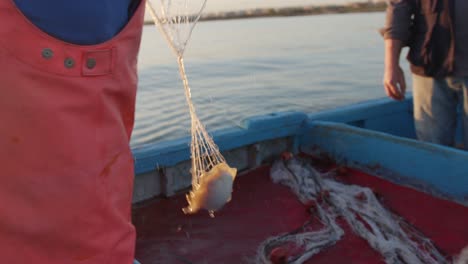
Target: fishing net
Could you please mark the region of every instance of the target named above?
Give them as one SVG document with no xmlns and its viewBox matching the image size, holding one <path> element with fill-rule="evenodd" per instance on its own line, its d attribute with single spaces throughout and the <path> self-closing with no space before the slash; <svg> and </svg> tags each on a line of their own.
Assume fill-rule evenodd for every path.
<svg viewBox="0 0 468 264">
<path fill-rule="evenodd" d="M 271 169 L 271 177 L 274 182 L 288 186 L 298 197 L 301 202 L 310 206 L 312 218 L 299 229 L 293 232 L 270 238 L 260 244 L 255 263 L 302 263 L 314 255 L 336 243 L 344 235 L 344 231 L 337 222 L 339 218 L 345 220 L 356 234 L 365 239 L 374 250 L 380 252 L 386 263 L 439 264 L 448 262 L 431 241 L 403 219 L 390 211 L 381 204 L 371 189 L 353 185 L 344 184 L 333 179 L 333 172 L 326 174 L 322 174 L 317 171 L 304 159 L 293 158 L 288 160 L 280 160 L 274 163 Z M 287 248 L 289 252 L 283 253 L 279 262 L 277 251 L 282 248 Z"/>
<path fill-rule="evenodd" d="M 454 260 L 453 264 L 467 264 L 468 262 L 468 246 L 466 246 L 461 252 Z"/>
<path fill-rule="evenodd" d="M 179 69 L 179 73 L 183 83 L 185 95 L 188 106 L 191 119 L 191 154 L 192 166 L 191 170 L 192 178 L 192 190 L 187 196 L 188 206 L 183 209 L 184 213 L 189 214 L 194 213 L 202 209 L 208 210 L 211 216 L 214 217 L 214 212 L 218 210 L 227 202 L 231 200 L 232 185 L 236 175 L 237 170 L 228 166 L 224 158 L 216 145 L 197 116 L 192 100 L 191 92 L 184 64 L 184 53 L 194 28 L 199 19 L 206 4 L 206 0 L 159 0 L 149 1 L 146 2 L 148 10 L 152 17 L 156 25 L 159 29 L 177 58 Z M 155 5 L 151 4 L 155 1 Z"/>
</svg>

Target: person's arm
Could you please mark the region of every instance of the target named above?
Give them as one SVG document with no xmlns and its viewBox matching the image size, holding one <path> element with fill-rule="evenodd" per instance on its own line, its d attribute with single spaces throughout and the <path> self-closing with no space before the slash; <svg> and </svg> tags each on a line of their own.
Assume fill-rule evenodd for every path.
<svg viewBox="0 0 468 264">
<path fill-rule="evenodd" d="M 399 63 L 400 56 L 403 45 L 401 40 L 393 39 L 385 39 L 385 66 L 383 83 L 387 96 L 396 100 L 403 100 L 405 97 L 406 87 L 406 83 L 404 73 Z"/>
<path fill-rule="evenodd" d="M 387 96 L 396 100 L 402 100 L 405 98 L 406 84 L 404 73 L 400 65 L 400 57 L 401 51 L 408 41 L 411 35 L 412 14 L 414 14 L 415 4 L 414 0 L 390 0 L 388 4 L 386 26 L 383 30 L 382 33 L 385 40 L 385 66 L 383 83 Z"/>
</svg>

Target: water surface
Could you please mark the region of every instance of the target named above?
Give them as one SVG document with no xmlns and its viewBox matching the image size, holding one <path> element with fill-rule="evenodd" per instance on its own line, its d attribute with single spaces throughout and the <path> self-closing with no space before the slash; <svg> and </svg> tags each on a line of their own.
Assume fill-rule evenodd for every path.
<svg viewBox="0 0 468 264">
<path fill-rule="evenodd" d="M 233 20 L 202 22 L 197 25 L 184 57 L 193 99 L 199 117 L 210 131 L 239 125 L 241 120 L 249 116 L 281 111 L 303 111 L 309 113 L 385 96 L 382 85 L 383 67 L 383 41 L 377 30 L 384 24 L 385 13 L 359 13 L 313 16 Z M 155 26 L 145 26 L 139 61 L 140 84 L 137 99 L 136 122 L 131 144 L 134 146 L 177 138 L 190 134 L 190 119 L 175 58 Z"/>
</svg>

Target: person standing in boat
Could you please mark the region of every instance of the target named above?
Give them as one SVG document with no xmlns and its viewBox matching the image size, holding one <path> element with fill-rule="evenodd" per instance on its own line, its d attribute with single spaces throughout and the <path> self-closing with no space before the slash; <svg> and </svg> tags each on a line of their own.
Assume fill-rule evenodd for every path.
<svg viewBox="0 0 468 264">
<path fill-rule="evenodd" d="M 468 1 L 464 0 L 388 0 L 386 27 L 382 31 L 385 41 L 385 57 L 384 86 L 387 95 L 396 100 L 403 100 L 405 96 L 406 86 L 404 74 L 399 64 L 400 54 L 403 47 L 408 46 L 409 50 L 407 57 L 410 63 L 413 80 L 413 93 L 415 128 L 418 139 L 434 143 L 450 146 L 454 145 L 457 122 L 457 107 L 461 105 L 463 110 L 464 142 L 465 148 L 468 148 L 468 44 L 468 17 L 465 13 L 468 9 Z"/>
<path fill-rule="evenodd" d="M 131 222 L 131 206 L 134 171 L 129 142 L 133 127 L 137 81 L 137 56 L 140 44 L 144 13 L 144 0 L 65 1 L 0 0 L 0 162 L 0 262 L 11 264 L 33 263 L 38 264 L 133 264 L 135 243 L 135 229 Z"/>
</svg>

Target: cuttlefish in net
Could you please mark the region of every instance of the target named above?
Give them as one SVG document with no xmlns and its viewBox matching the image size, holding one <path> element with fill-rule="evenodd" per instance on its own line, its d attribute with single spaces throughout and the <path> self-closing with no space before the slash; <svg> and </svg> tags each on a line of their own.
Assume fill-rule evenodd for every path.
<svg viewBox="0 0 468 264">
<path fill-rule="evenodd" d="M 227 203 L 231 200 L 233 184 L 237 173 L 237 169 L 231 168 L 225 163 L 219 163 L 209 171 L 203 174 L 200 180 L 198 188 L 194 188 L 190 193 L 186 195 L 188 206 L 182 209 L 185 214 L 193 214 L 202 209 L 207 209 L 211 217 L 214 217 L 214 212 L 219 210 Z"/>
</svg>

